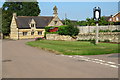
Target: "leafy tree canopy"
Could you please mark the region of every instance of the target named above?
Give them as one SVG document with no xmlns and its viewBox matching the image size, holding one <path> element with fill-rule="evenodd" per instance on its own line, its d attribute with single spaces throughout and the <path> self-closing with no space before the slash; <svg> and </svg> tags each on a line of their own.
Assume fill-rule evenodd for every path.
<svg viewBox="0 0 120 80">
<path fill-rule="evenodd" d="M 38 2 L 5 2 L 2 7 L 2 31 L 4 35 L 9 35 L 10 31 L 10 26 L 12 18 L 12 14 L 15 13 L 17 13 L 18 16 L 38 16 L 40 14 L 40 10 L 38 4 Z"/>
</svg>

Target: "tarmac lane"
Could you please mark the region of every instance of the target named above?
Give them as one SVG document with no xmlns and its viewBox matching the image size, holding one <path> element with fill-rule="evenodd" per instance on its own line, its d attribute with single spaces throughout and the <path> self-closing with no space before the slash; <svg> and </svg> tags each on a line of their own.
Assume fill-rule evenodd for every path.
<svg viewBox="0 0 120 80">
<path fill-rule="evenodd" d="M 3 40 L 3 46 L 2 51 L 3 49 L 2 68 L 3 66 L 2 73 L 2 77 L 5 78 L 118 78 L 118 68 L 107 66 L 109 65 L 105 65 L 97 63 L 95 62 L 100 62 L 100 60 L 105 61 L 111 62 L 115 63 L 117 67 L 118 62 L 117 64 L 118 57 L 111 58 L 110 56 L 110 61 L 109 60 L 107 57 L 99 56 L 73 56 L 57 55 L 51 52 L 36 48 L 26 45 L 24 44 L 28 41 L 33 41 L 31 40 Z M 112 63 L 108 63 L 110 64 Z M 95 60 L 97 61 L 94 61 Z"/>
</svg>

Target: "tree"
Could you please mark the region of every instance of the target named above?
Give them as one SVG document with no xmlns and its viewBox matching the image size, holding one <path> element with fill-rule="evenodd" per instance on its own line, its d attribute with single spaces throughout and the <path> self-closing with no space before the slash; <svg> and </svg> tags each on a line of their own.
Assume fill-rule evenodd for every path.
<svg viewBox="0 0 120 80">
<path fill-rule="evenodd" d="M 2 7 L 2 31 L 4 35 L 9 35 L 10 31 L 10 26 L 12 18 L 12 14 L 15 13 L 17 13 L 18 16 L 38 16 L 40 12 L 39 5 L 38 7 L 38 2 L 5 2 Z"/>
<path fill-rule="evenodd" d="M 63 22 L 64 25 L 67 25 L 71 23 L 70 19 L 65 19 Z"/>
<path fill-rule="evenodd" d="M 0 34 L 2 30 L 1 31 L 2 27 L 2 8 L 0 8 Z"/>
<path fill-rule="evenodd" d="M 101 19 L 99 21 L 99 25 L 108 25 L 109 23 L 109 22 L 105 20 L 105 17 L 101 17 Z"/>
<path fill-rule="evenodd" d="M 88 26 L 95 26 L 95 20 L 93 18 L 89 19 L 91 18 L 87 18 L 86 21 Z"/>
<path fill-rule="evenodd" d="M 80 26 L 87 26 L 87 22 L 85 21 L 79 21 L 77 24 Z"/>
<path fill-rule="evenodd" d="M 58 28 L 58 34 L 63 35 L 75 36 L 78 35 L 79 31 L 79 29 L 75 26 L 73 25 L 75 24 L 68 24 L 70 25 L 66 25 Z"/>
</svg>

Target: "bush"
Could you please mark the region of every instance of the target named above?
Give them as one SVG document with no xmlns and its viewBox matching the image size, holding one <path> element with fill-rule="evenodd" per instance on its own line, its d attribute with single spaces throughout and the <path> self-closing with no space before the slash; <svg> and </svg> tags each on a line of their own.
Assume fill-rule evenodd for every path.
<svg viewBox="0 0 120 80">
<path fill-rule="evenodd" d="M 60 26 L 58 29 L 58 34 L 61 35 L 65 35 L 74 36 L 78 35 L 79 31 L 79 29 L 72 24 L 70 24 L 68 25 Z"/>
<path fill-rule="evenodd" d="M 113 32 L 120 32 L 120 30 L 116 30 L 118 29 L 111 31 Z"/>
<path fill-rule="evenodd" d="M 99 30 L 99 32 L 112 32 L 109 30 Z"/>
<path fill-rule="evenodd" d="M 45 31 L 48 32 L 49 32 L 49 29 L 53 27 L 51 26 L 47 26 L 46 28 L 45 26 Z"/>
<path fill-rule="evenodd" d="M 114 22 L 114 25 L 120 25 L 120 22 Z"/>
<path fill-rule="evenodd" d="M 110 42 L 110 40 L 104 40 L 104 42 Z"/>
</svg>

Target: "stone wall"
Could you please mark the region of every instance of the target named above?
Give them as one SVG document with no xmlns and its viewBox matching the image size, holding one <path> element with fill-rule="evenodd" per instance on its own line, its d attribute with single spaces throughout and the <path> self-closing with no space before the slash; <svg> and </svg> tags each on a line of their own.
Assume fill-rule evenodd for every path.
<svg viewBox="0 0 120 80">
<path fill-rule="evenodd" d="M 60 40 L 71 41 L 75 41 L 75 39 L 71 38 L 73 37 L 63 35 L 53 34 L 46 34 L 46 39 L 49 40 Z"/>
<path fill-rule="evenodd" d="M 96 35 L 94 34 L 96 33 L 85 33 L 83 34 L 79 34 L 76 39 L 71 38 L 73 37 L 63 35 L 53 34 L 46 34 L 46 39 L 49 40 L 59 40 L 70 41 L 83 40 L 94 40 Z M 111 42 L 120 42 L 119 39 L 120 32 L 107 32 L 105 33 L 99 33 L 99 40 L 102 41 L 109 40 Z"/>
<path fill-rule="evenodd" d="M 111 42 L 119 42 L 119 38 L 120 32 L 106 32 L 104 33 L 99 33 L 99 40 L 102 41 L 109 40 Z M 91 40 L 95 39 L 95 33 L 83 33 L 85 34 L 80 34 L 77 36 L 77 40 Z"/>
<path fill-rule="evenodd" d="M 92 33 L 96 30 L 96 26 L 77 26 L 79 29 L 79 33 Z M 118 29 L 116 30 L 120 30 L 120 25 L 109 25 L 107 26 L 98 26 L 99 30 L 108 30 L 112 31 Z"/>
</svg>

